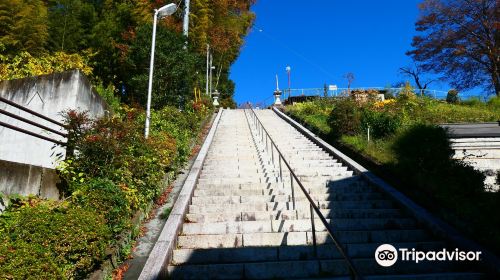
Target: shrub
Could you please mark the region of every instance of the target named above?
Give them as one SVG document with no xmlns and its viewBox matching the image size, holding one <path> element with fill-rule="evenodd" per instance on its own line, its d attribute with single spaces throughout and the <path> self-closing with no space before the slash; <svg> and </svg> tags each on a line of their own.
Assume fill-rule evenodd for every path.
<svg viewBox="0 0 500 280">
<path fill-rule="evenodd" d="M 393 149 L 396 155 L 399 166 L 407 170 L 419 170 L 427 172 L 436 173 L 440 171 L 441 167 L 447 165 L 454 152 L 451 148 L 445 130 L 437 126 L 421 125 L 416 125 L 404 132 L 394 144 Z"/>
<path fill-rule="evenodd" d="M 464 105 L 471 106 L 471 107 L 484 105 L 484 103 L 477 97 L 472 97 L 468 99 L 460 102 Z"/>
<path fill-rule="evenodd" d="M 328 122 L 331 128 L 331 132 L 334 137 L 339 137 L 342 135 L 353 135 L 359 132 L 361 124 L 361 112 L 356 101 L 352 98 L 344 98 L 335 102 L 334 107 L 329 115 Z"/>
<path fill-rule="evenodd" d="M 409 82 L 406 82 L 404 86 L 404 88 L 403 86 L 398 94 L 398 99 L 403 100 L 412 100 L 416 98 L 416 93 L 415 95 L 414 89 L 410 84 Z"/>
<path fill-rule="evenodd" d="M 106 224 L 114 234 L 117 234 L 129 226 L 129 220 L 132 213 L 130 205 L 124 192 L 110 180 L 106 179 L 95 178 L 85 183 L 75 187 L 76 191 L 72 195 L 72 200 L 75 204 L 88 209 L 91 211 L 96 211 L 103 214 L 106 220 Z"/>
<path fill-rule="evenodd" d="M 496 96 L 497 97 L 491 97 L 493 98 L 489 99 L 487 103 L 488 105 L 489 106 L 498 110 L 500 110 L 500 97 Z"/>
<path fill-rule="evenodd" d="M 366 109 L 362 111 L 361 120 L 361 125 L 364 131 L 367 131 L 368 127 L 370 128 L 370 134 L 377 138 L 381 138 L 393 134 L 398 130 L 402 123 L 402 119 L 398 116 L 385 111 L 375 111 L 370 109 Z"/>
<path fill-rule="evenodd" d="M 394 143 L 392 148 L 395 154 L 397 162 L 397 169 L 401 177 L 420 186 L 433 194 L 445 196 L 452 201 L 451 196 L 464 197 L 480 193 L 483 189 L 484 175 L 462 162 L 456 160 L 452 158 L 454 152 L 450 145 L 446 132 L 443 128 L 427 125 L 415 125 L 400 135 Z"/>
<path fill-rule="evenodd" d="M 65 204 L 56 204 L 48 202 L 43 202 L 36 205 L 20 207 L 0 216 L 0 274 L 7 279 L 29 279 L 33 277 L 40 279 L 82 279 L 98 265 L 104 259 L 107 242 L 110 237 L 110 233 L 106 226 L 104 217 L 94 211 Z"/>
<path fill-rule="evenodd" d="M 458 96 L 459 92 L 457 90 L 453 89 L 452 89 L 448 91 L 446 98 L 446 102 L 452 104 L 456 104 L 460 101 Z"/>
</svg>

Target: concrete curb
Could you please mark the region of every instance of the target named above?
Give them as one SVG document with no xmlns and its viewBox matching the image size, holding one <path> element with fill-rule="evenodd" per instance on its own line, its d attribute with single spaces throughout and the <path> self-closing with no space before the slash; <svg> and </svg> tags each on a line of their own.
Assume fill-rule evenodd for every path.
<svg viewBox="0 0 500 280">
<path fill-rule="evenodd" d="M 171 257 L 176 241 L 177 236 L 181 229 L 183 224 L 185 215 L 196 185 L 199 176 L 209 148 L 211 144 L 218 126 L 222 113 L 223 109 L 220 109 L 204 142 L 200 150 L 196 159 L 193 164 L 176 201 L 157 241 L 150 254 L 138 279 L 143 280 L 154 280 L 167 278 L 166 267 Z"/>
<path fill-rule="evenodd" d="M 451 241 L 455 245 L 464 250 L 477 251 L 482 251 L 482 260 L 489 269 L 496 274 L 500 274 L 500 258 L 473 241 L 464 237 L 452 227 L 443 221 L 437 218 L 390 185 L 362 166 L 317 136 L 309 130 L 276 108 L 274 106 L 272 109 L 276 114 L 294 127 L 312 141 L 321 147 L 327 152 L 351 168 L 355 173 L 363 178 L 396 201 L 400 205 L 406 209 L 419 222 L 426 226 L 435 234 Z"/>
</svg>

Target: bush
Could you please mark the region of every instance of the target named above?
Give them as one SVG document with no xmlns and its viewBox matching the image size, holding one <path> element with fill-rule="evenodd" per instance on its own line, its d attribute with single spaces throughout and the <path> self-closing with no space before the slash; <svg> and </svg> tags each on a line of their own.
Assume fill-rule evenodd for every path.
<svg viewBox="0 0 500 280">
<path fill-rule="evenodd" d="M 446 99 L 446 102 L 452 104 L 456 104 L 460 101 L 458 96 L 459 92 L 457 90 L 453 89 L 452 89 L 448 91 Z"/>
<path fill-rule="evenodd" d="M 75 204 L 88 209 L 91 211 L 96 211 L 99 213 L 103 213 L 108 227 L 114 234 L 118 234 L 124 229 L 129 227 L 129 221 L 132 213 L 130 205 L 124 192 L 110 180 L 97 178 L 73 188 L 77 189 L 72 195 L 72 200 Z"/>
<path fill-rule="evenodd" d="M 137 117 L 141 112 L 135 109 L 125 108 L 125 114 L 121 117 L 107 117 L 92 121 L 83 113 L 69 112 L 66 119 L 71 128 L 69 132 L 74 136 L 72 140 L 74 149 L 78 151 L 77 155 L 68 157 L 58 168 L 61 175 L 68 183 L 67 190 L 71 194 L 80 184 L 95 178 L 106 178 L 118 185 L 125 193 L 132 210 L 142 209 L 159 194 L 161 187 L 160 183 L 165 174 L 171 166 L 176 155 L 176 141 L 168 133 L 160 132 L 150 136 L 148 140 L 144 140 L 142 118 Z"/>
<path fill-rule="evenodd" d="M 6 279 L 82 279 L 100 263 L 105 256 L 105 249 L 111 234 L 106 226 L 104 217 L 94 211 L 66 204 L 59 205 L 48 202 L 42 202 L 35 205 L 20 207 L 0 216 L 0 275 Z"/>
<path fill-rule="evenodd" d="M 464 105 L 465 105 L 473 107 L 476 106 L 481 106 L 485 104 L 477 97 L 472 97 L 468 99 L 460 102 Z"/>
<path fill-rule="evenodd" d="M 364 131 L 367 131 L 370 127 L 370 134 L 374 136 L 372 137 L 379 138 L 385 137 L 393 134 L 398 130 L 402 123 L 401 117 L 384 111 L 377 111 L 366 109 L 362 111 L 361 121 L 361 125 Z"/>
<path fill-rule="evenodd" d="M 489 99 L 487 103 L 488 105 L 489 106 L 498 110 L 500 110 L 500 97 L 496 96 L 497 97 L 491 97 L 493 98 Z"/>
<path fill-rule="evenodd" d="M 398 166 L 406 170 L 423 171 L 425 172 L 438 173 L 442 167 L 448 164 L 454 152 L 451 148 L 445 130 L 437 126 L 421 125 L 416 125 L 403 133 L 394 144 L 393 150 L 397 157 Z"/>
<path fill-rule="evenodd" d="M 447 137 L 446 131 L 441 127 L 426 125 L 415 125 L 398 136 L 393 145 L 393 150 L 395 154 L 397 162 L 397 168 L 401 178 L 405 178 L 407 181 L 415 183 L 425 189 L 430 193 L 443 196 L 451 200 L 452 196 L 461 197 L 465 197 L 483 192 L 484 175 L 462 162 L 453 159 L 454 152 Z"/>
<path fill-rule="evenodd" d="M 361 123 L 361 112 L 356 101 L 352 98 L 344 98 L 336 102 L 329 116 L 328 121 L 329 125 L 331 128 L 331 132 L 334 137 L 339 137 L 342 135 L 353 135 L 360 131 Z"/>
</svg>

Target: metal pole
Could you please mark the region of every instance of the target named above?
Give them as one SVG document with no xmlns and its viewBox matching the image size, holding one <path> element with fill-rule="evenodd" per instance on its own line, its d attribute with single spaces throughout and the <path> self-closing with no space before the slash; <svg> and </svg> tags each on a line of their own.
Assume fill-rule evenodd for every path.
<svg viewBox="0 0 500 280">
<path fill-rule="evenodd" d="M 289 67 L 287 67 L 288 77 L 288 90 L 289 96 L 288 94 L 288 99 L 290 99 L 291 95 L 291 68 Z"/>
<path fill-rule="evenodd" d="M 272 162 L 274 166 L 274 158 L 273 145 L 271 145 Z"/>
<path fill-rule="evenodd" d="M 213 57 L 211 53 L 210 55 L 210 74 L 209 81 L 210 79 L 209 86 L 209 95 L 212 96 L 212 80 L 213 76 L 212 72 L 214 71 L 212 71 Z"/>
<path fill-rule="evenodd" d="M 151 104 L 152 86 L 153 74 L 154 61 L 155 49 L 155 44 L 156 30 L 157 20 L 158 10 L 155 10 L 154 17 L 154 21 L 152 39 L 151 55 L 150 62 L 149 80 L 148 85 L 147 107 L 146 113 L 145 130 L 145 131 L 144 135 L 147 140 L 149 134 L 150 120 L 151 114 L 150 110 Z"/>
<path fill-rule="evenodd" d="M 290 175 L 291 185 L 292 199 L 293 205 L 293 209 L 296 210 L 295 200 L 294 189 L 293 180 L 294 180 L 291 169 L 290 171 Z"/>
<path fill-rule="evenodd" d="M 190 0 L 185 0 L 185 11 L 183 23 L 183 32 L 184 36 L 188 37 L 189 27 L 189 23 L 190 5 Z M 186 44 L 187 46 L 187 42 L 186 40 Z"/>
<path fill-rule="evenodd" d="M 209 63 L 209 59 L 210 47 L 208 43 L 207 45 L 207 49 L 206 66 L 206 95 L 210 94 L 209 93 L 209 70 L 210 68 Z"/>
<path fill-rule="evenodd" d="M 311 203 L 310 206 L 310 211 L 312 231 L 313 242 L 314 250 L 314 254 L 317 258 L 317 247 L 316 236 L 314 220 L 314 213 L 313 208 Z"/>
<path fill-rule="evenodd" d="M 279 164 L 280 178 L 282 182 L 283 180 L 282 172 L 281 159 L 281 154 L 279 154 Z"/>
</svg>

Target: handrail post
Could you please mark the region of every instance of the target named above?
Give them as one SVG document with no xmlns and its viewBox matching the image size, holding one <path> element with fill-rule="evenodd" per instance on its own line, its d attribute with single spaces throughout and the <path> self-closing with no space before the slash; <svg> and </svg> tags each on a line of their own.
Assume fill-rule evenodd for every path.
<svg viewBox="0 0 500 280">
<path fill-rule="evenodd" d="M 263 125 L 260 123 L 259 122 L 261 133 L 261 140 L 263 143 L 264 139 L 264 132 Z"/>
<path fill-rule="evenodd" d="M 271 149 L 272 161 L 273 165 L 275 165 L 274 156 L 273 145 L 271 145 Z"/>
<path fill-rule="evenodd" d="M 282 157 L 280 153 L 279 155 L 279 172 L 281 181 L 283 181 L 282 171 L 281 158 Z"/>
<path fill-rule="evenodd" d="M 291 187 L 292 198 L 293 206 L 293 210 L 296 210 L 296 205 L 294 191 L 294 186 L 293 182 L 294 178 L 292 175 L 292 171 L 290 169 L 290 173 Z"/>
<path fill-rule="evenodd" d="M 312 235 L 313 239 L 314 253 L 315 257 L 318 257 L 317 252 L 317 248 L 316 235 L 314 219 L 314 213 L 312 204 L 310 204 L 310 213 L 311 223 Z"/>
<path fill-rule="evenodd" d="M 266 151 L 268 151 L 268 138 L 266 134 Z"/>
</svg>

